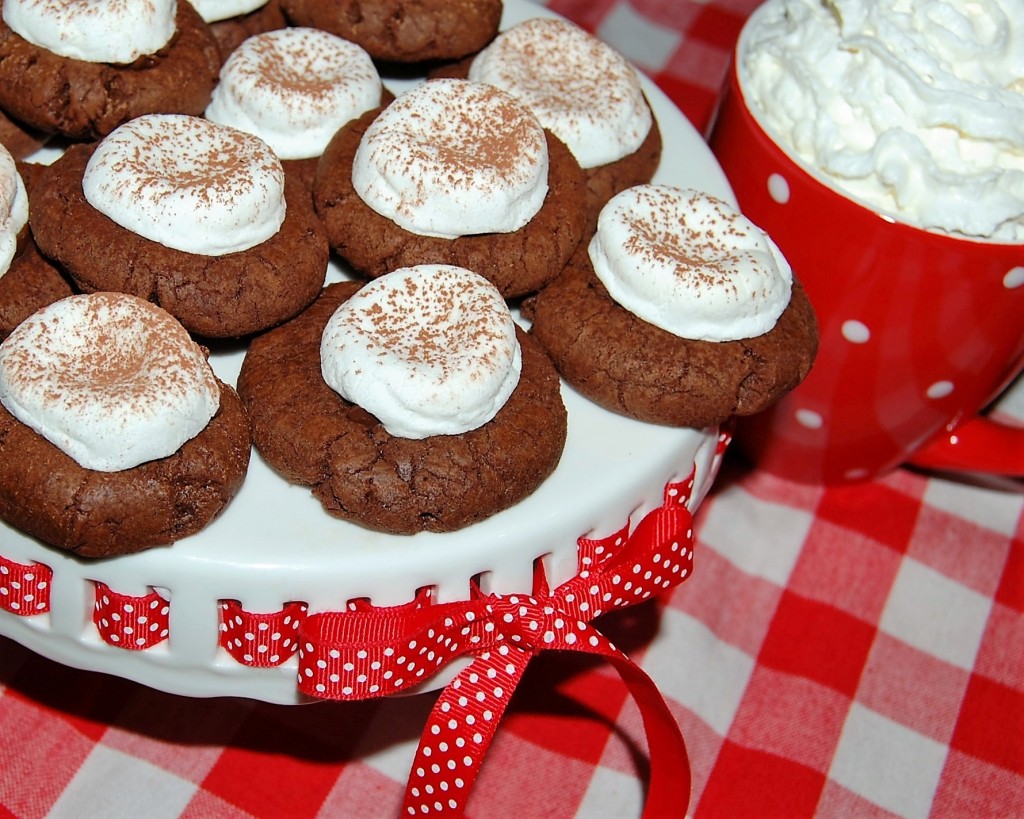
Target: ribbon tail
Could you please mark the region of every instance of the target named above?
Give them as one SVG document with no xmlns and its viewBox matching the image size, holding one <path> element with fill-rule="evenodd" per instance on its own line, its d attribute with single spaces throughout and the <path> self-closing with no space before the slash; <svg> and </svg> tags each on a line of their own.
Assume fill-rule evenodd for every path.
<svg viewBox="0 0 1024 819">
<path fill-rule="evenodd" d="M 474 782 L 512 693 L 534 653 L 514 647 L 503 652 L 490 651 L 477 658 L 446 687 L 437 700 L 424 729 L 407 784 L 403 812 L 408 816 L 463 817 Z M 600 636 L 581 650 L 605 657 L 617 671 L 639 708 L 648 745 L 650 772 L 643 818 L 685 817 L 691 794 L 691 775 L 687 750 L 680 728 L 654 681 L 635 663 Z"/>
<path fill-rule="evenodd" d="M 525 649 L 501 647 L 478 656 L 448 684 L 437 699 L 424 728 L 407 783 L 403 811 L 405 816 L 463 817 L 473 784 L 512 694 L 533 654 Z"/>
<path fill-rule="evenodd" d="M 691 795 L 691 773 L 687 750 L 680 728 L 654 681 L 637 665 L 624 654 L 611 655 L 605 654 L 627 686 L 640 711 L 647 740 L 650 763 L 649 785 L 643 815 L 644 819 L 656 819 L 685 816 Z"/>
</svg>

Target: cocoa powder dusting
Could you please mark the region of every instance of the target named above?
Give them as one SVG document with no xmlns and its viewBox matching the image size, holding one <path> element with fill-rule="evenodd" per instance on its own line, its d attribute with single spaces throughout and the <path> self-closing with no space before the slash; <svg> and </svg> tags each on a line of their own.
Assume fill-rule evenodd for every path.
<svg viewBox="0 0 1024 819">
<path fill-rule="evenodd" d="M 162 119 L 159 127 L 136 128 L 133 132 L 134 138 L 129 144 L 121 143 L 127 150 L 114 155 L 109 168 L 120 181 L 130 184 L 133 198 L 141 201 L 144 195 L 161 200 L 181 191 L 195 193 L 205 204 L 228 202 L 259 185 L 265 186 L 253 172 L 253 164 L 262 173 L 281 174 L 280 163 L 255 137 L 227 127 L 217 126 L 195 118 L 175 117 Z"/>
<path fill-rule="evenodd" d="M 444 108 L 430 119 L 422 110 L 402 111 L 411 125 L 408 129 L 409 139 L 391 145 L 386 161 L 390 168 L 403 168 L 402 176 L 413 178 L 425 173 L 446 179 L 451 188 L 467 186 L 483 171 L 487 171 L 499 186 L 517 187 L 516 178 L 530 172 L 545 155 L 546 145 L 543 130 L 532 113 L 513 97 L 491 86 L 461 81 L 451 81 L 454 93 L 446 95 Z M 426 202 L 421 199 L 409 204 L 421 208 Z"/>
<path fill-rule="evenodd" d="M 92 401 L 101 395 L 103 401 L 140 410 L 155 395 L 185 395 L 196 383 L 186 375 L 195 367 L 197 346 L 175 320 L 155 306 L 134 297 L 111 293 L 99 293 L 80 298 L 86 306 L 74 327 L 65 328 L 58 316 L 49 322 L 30 320 L 23 331 L 35 333 L 31 344 L 15 345 L 5 364 L 11 383 L 46 383 L 46 401 L 72 406 Z M 211 371 L 206 380 L 216 388 Z"/>
<path fill-rule="evenodd" d="M 352 323 L 351 328 L 370 341 L 376 340 L 377 345 L 367 344 L 367 350 L 379 345 L 378 355 L 382 358 L 396 355 L 408 362 L 437 369 L 445 379 L 458 364 L 460 354 L 466 350 L 474 350 L 474 357 L 492 366 L 505 339 L 500 323 L 494 321 L 493 306 L 478 283 L 439 275 L 434 277 L 429 289 L 420 287 L 416 281 L 406 280 L 403 289 L 388 291 L 386 306 L 374 305 L 363 312 L 369 326 Z"/>
<path fill-rule="evenodd" d="M 669 203 L 644 194 L 642 203 L 655 211 L 653 220 L 641 214 L 632 214 L 628 217 L 629 237 L 626 241 L 626 250 L 652 264 L 670 259 L 677 276 L 702 286 L 718 288 L 734 288 L 731 280 L 725 271 L 739 262 L 730 239 L 742 235 L 733 222 L 722 218 L 700 217 L 692 206 L 697 199 L 690 198 L 691 209 L 676 210 Z"/>
</svg>

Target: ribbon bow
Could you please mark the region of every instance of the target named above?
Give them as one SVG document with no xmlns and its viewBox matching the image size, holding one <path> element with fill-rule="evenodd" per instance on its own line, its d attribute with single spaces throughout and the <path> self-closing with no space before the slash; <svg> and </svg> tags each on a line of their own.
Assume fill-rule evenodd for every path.
<svg viewBox="0 0 1024 819">
<path fill-rule="evenodd" d="M 649 748 L 651 773 L 645 815 L 683 815 L 689 799 L 690 775 L 685 746 L 679 727 L 652 679 L 590 624 L 599 614 L 640 602 L 681 582 L 691 573 L 693 554 L 692 517 L 684 504 L 692 487 L 693 475 L 686 481 L 666 486 L 665 503 L 645 516 L 630 536 L 627 527 L 603 539 L 579 538 L 578 574 L 550 592 L 539 561 L 533 594 L 484 594 L 474 587 L 470 600 L 435 605 L 425 589 L 412 602 L 391 608 L 375 608 L 364 602 L 354 603 L 349 611 L 312 614 L 305 619 L 299 638 L 299 689 L 312 697 L 346 700 L 383 696 L 409 690 L 460 656 L 472 659 L 440 693 L 423 731 L 407 785 L 403 810 L 410 816 L 462 816 L 485 753 L 513 692 L 531 658 L 545 649 L 580 651 L 605 657 L 617 670 L 640 708 Z"/>
</svg>

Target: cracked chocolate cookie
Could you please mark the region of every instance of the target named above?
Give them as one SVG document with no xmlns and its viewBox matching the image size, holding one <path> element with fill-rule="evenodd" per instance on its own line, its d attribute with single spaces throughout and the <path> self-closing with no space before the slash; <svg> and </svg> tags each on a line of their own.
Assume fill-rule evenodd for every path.
<svg viewBox="0 0 1024 819">
<path fill-rule="evenodd" d="M 97 558 L 131 553 L 177 541 L 201 530 L 220 513 L 242 485 L 250 452 L 246 414 L 234 390 L 221 384 L 221 408 L 204 433 L 188 442 L 174 455 L 119 472 L 107 473 L 84 469 L 0 406 L 0 517 L 17 528 L 45 542 L 84 557 Z"/>
<path fill-rule="evenodd" d="M 493 38 L 498 30 L 503 8 L 502 0 L 281 0 L 286 14 L 293 25 L 314 27 L 328 31 L 360 45 L 376 59 L 404 63 L 440 59 L 455 59 L 477 51 Z"/>
<path fill-rule="evenodd" d="M 314 183 L 314 202 L 333 249 L 361 275 L 374 278 L 403 266 L 439 262 L 466 267 L 489 279 L 507 299 L 534 292 L 554 278 L 583 238 L 586 221 L 584 173 L 567 148 L 514 99 L 492 87 L 460 80 L 434 80 L 401 95 L 388 107 L 367 113 L 341 128 L 324 151 Z"/>
<path fill-rule="evenodd" d="M 315 298 L 325 279 L 329 251 L 322 226 L 313 210 L 308 190 L 285 176 L 276 158 L 275 190 L 283 197 L 275 209 L 266 203 L 268 181 L 236 179 L 231 174 L 242 173 L 247 161 L 231 155 L 257 138 L 194 118 L 167 118 L 154 115 L 152 123 L 135 120 L 123 127 L 145 128 L 145 156 L 159 165 L 156 170 L 137 167 L 132 158 L 135 142 L 127 143 L 127 163 L 112 158 L 111 167 L 129 174 L 124 183 L 116 173 L 108 187 L 125 198 L 113 200 L 111 211 L 119 221 L 96 208 L 87 197 L 82 184 L 96 145 L 73 145 L 30 192 L 30 224 L 41 252 L 61 265 L 84 292 L 107 290 L 132 294 L 160 304 L 196 335 L 218 338 L 245 336 L 274 325 L 298 313 Z M 212 138 L 211 163 L 225 163 L 220 175 L 192 155 L 164 157 L 166 152 L 186 151 Z M 178 199 L 173 211 L 164 210 L 167 189 L 177 193 L 192 186 L 191 198 Z M 155 239 L 137 231 L 153 227 L 165 230 Z M 241 189 L 251 191 L 254 201 L 239 202 Z M 227 244 L 239 232 L 248 240 L 239 245 Z M 148 207 L 155 216 L 140 226 Z M 161 158 L 166 158 L 171 167 L 159 167 Z M 271 153 L 261 142 L 260 156 Z M 226 133 L 229 145 L 219 141 Z"/>
<path fill-rule="evenodd" d="M 177 3 L 175 30 L 169 41 L 155 52 L 143 54 L 124 63 L 78 59 L 61 55 L 18 36 L 4 20 L 0 20 L 0 108 L 23 124 L 47 133 L 58 133 L 74 139 L 91 140 L 103 136 L 131 118 L 151 112 L 202 114 L 217 80 L 220 58 L 217 43 L 207 24 L 187 1 Z M 87 48 L 104 40 L 101 33 L 83 35 Z"/>
<path fill-rule="evenodd" d="M 121 294 L 106 293 L 65 297 L 27 318 L 0 345 L 0 518 L 41 541 L 84 557 L 107 557 L 165 545 L 200 531 L 219 514 L 239 490 L 247 471 L 251 448 L 247 416 L 235 390 L 216 379 L 202 350 L 170 315 L 146 301 Z"/>
<path fill-rule="evenodd" d="M 541 343 L 566 381 L 582 394 L 607 409 L 648 422 L 700 428 L 718 424 L 735 415 L 750 415 L 768 408 L 809 373 L 817 348 L 817 324 L 805 291 L 762 234 L 725 205 L 704 195 L 656 186 L 641 186 L 618 195 L 603 211 L 595 241 L 579 250 L 557 279 L 523 307 L 532 322 L 531 334 Z"/>
<path fill-rule="evenodd" d="M 329 285 L 315 303 L 295 319 L 252 340 L 238 379 L 238 390 L 250 414 L 255 445 L 266 460 L 290 482 L 308 486 L 329 514 L 374 529 L 398 534 L 453 531 L 507 508 L 531 493 L 557 465 L 566 437 L 566 414 L 561 399 L 557 374 L 542 349 L 519 328 L 513 328 L 521 351 L 521 373 L 513 391 L 492 419 L 466 432 L 412 438 L 390 433 L 381 419 L 343 397 L 324 381 L 320 353 L 324 331 L 338 309 L 367 285 L 345 282 Z M 366 371 L 372 381 L 376 371 Z"/>
</svg>

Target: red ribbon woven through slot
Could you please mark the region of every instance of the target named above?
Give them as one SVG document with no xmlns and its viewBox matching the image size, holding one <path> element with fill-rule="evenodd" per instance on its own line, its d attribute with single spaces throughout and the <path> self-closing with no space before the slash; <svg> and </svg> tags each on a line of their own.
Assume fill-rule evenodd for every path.
<svg viewBox="0 0 1024 819">
<path fill-rule="evenodd" d="M 281 611 L 269 613 L 255 613 L 244 610 L 239 602 L 234 600 L 222 600 L 221 605 L 220 644 L 238 663 L 254 667 L 272 667 L 282 664 L 294 655 L 298 646 L 298 631 L 307 609 L 306 604 L 295 602 L 287 604 Z"/>
<path fill-rule="evenodd" d="M 153 590 L 146 595 L 136 596 L 116 592 L 97 580 L 95 584 L 95 597 L 93 621 L 102 639 L 110 645 L 132 650 L 144 650 L 152 647 L 167 639 L 169 631 L 169 602 Z"/>
<path fill-rule="evenodd" d="M 605 657 L 619 673 L 639 707 L 648 741 L 650 760 L 650 782 L 644 815 L 683 815 L 689 799 L 690 775 L 685 745 L 679 727 L 652 679 L 589 623 L 601 613 L 635 604 L 678 584 L 692 573 L 693 520 L 685 504 L 694 486 L 691 478 L 666 486 L 663 505 L 645 516 L 630 535 L 628 525 L 605 539 L 579 538 L 578 575 L 549 592 L 543 577 L 531 594 L 487 595 L 475 590 L 469 601 L 433 604 L 426 590 L 409 603 L 387 609 L 358 604 L 346 612 L 325 612 L 308 615 L 300 631 L 298 688 L 312 697 L 343 700 L 363 699 L 408 691 L 458 657 L 472 658 L 439 695 L 421 737 L 407 785 L 404 808 L 408 816 L 461 816 L 484 756 L 512 694 L 531 658 L 542 650 L 578 651 Z"/>
<path fill-rule="evenodd" d="M 50 608 L 50 593 L 52 578 L 52 569 L 42 563 L 22 564 L 0 556 L 0 608 L 19 616 L 28 616 L 48 612 Z"/>
</svg>

